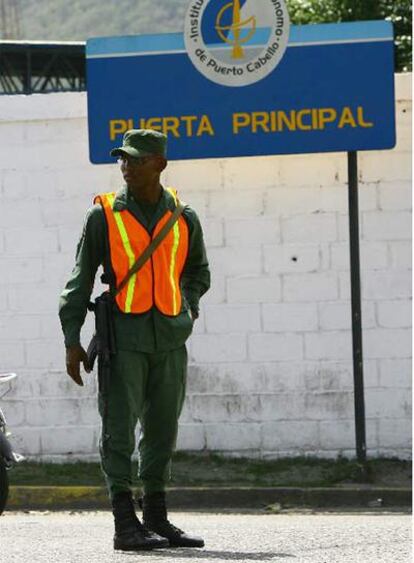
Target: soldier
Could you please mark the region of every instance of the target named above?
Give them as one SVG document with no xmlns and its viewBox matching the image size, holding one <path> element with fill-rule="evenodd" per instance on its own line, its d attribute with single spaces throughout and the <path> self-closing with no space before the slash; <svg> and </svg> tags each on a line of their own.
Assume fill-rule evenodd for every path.
<svg viewBox="0 0 414 563">
<path fill-rule="evenodd" d="M 111 151 L 111 156 L 117 156 L 125 184 L 117 193 L 99 194 L 87 213 L 82 235 L 77 248 L 75 268 L 60 298 L 59 313 L 65 340 L 67 374 L 79 385 L 84 385 L 80 373 L 80 362 L 89 373 L 88 357 L 80 342 L 80 331 L 85 319 L 97 269 L 101 264 L 114 302 L 112 319 L 117 351 L 111 358 L 108 386 L 105 390 L 99 376 L 99 407 L 103 429 L 100 444 L 101 465 L 107 484 L 115 522 L 114 548 L 133 551 L 167 546 L 204 547 L 204 540 L 189 535 L 172 525 L 167 518 L 165 490 L 177 434 L 178 420 L 184 402 L 187 367 L 187 355 L 185 343 L 199 314 L 199 299 L 210 287 L 210 275 L 200 222 L 194 210 L 186 205 L 180 217 L 141 269 L 119 290 L 120 284 L 138 257 L 151 242 L 172 215 L 178 204 L 175 190 L 162 187 L 159 176 L 166 167 L 166 136 L 156 131 L 143 129 L 126 131 L 122 146 Z M 139 475 L 143 490 L 143 525 L 137 517 L 133 506 L 131 460 L 135 445 L 135 430 L 138 420 L 141 426 L 139 445 Z"/>
</svg>

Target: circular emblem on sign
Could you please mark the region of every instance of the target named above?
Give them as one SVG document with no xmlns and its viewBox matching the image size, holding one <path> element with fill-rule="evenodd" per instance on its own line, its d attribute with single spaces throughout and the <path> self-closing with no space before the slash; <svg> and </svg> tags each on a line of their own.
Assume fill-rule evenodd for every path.
<svg viewBox="0 0 414 563">
<path fill-rule="evenodd" d="M 207 78 L 221 85 L 237 87 L 252 84 L 264 78 L 273 71 L 282 58 L 287 46 L 290 26 L 288 11 L 284 0 L 192 0 L 186 15 L 184 36 L 187 52 L 195 67 Z"/>
</svg>

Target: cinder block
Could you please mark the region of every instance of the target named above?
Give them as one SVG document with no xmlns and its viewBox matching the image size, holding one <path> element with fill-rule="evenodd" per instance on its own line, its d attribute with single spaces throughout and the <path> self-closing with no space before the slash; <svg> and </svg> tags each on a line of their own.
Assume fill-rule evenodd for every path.
<svg viewBox="0 0 414 563">
<path fill-rule="evenodd" d="M 363 336 L 364 356 L 367 358 L 407 358 L 411 357 L 411 331 L 408 329 L 371 329 L 365 331 Z"/>
<path fill-rule="evenodd" d="M 321 447 L 324 449 L 342 449 L 346 448 L 351 449 L 355 444 L 355 434 L 354 421 L 350 420 L 339 420 L 333 424 L 331 420 L 326 422 L 321 420 L 320 425 L 320 437 Z"/>
<path fill-rule="evenodd" d="M 41 447 L 36 454 L 39 455 L 45 453 L 62 454 L 66 456 L 77 456 L 80 454 L 89 454 L 96 453 L 98 445 L 100 430 L 93 426 L 68 426 L 58 427 L 46 427 L 41 429 Z"/>
<path fill-rule="evenodd" d="M 296 448 L 306 450 L 319 448 L 319 423 L 307 421 L 292 421 L 267 422 L 262 425 L 262 445 L 264 450 L 278 450 L 282 449 L 286 450 Z"/>
<path fill-rule="evenodd" d="M 213 266 L 210 261 L 211 277 L 211 286 L 208 292 L 203 296 L 200 305 L 201 309 L 208 304 L 224 303 L 226 300 L 226 279 L 218 264 L 217 263 L 217 267 Z M 208 257 L 210 260 L 210 251 Z"/>
<path fill-rule="evenodd" d="M 307 393 L 305 397 L 305 404 L 302 416 L 304 419 L 315 420 L 325 420 L 352 419 L 354 411 L 354 400 L 353 393 L 349 391 L 323 391 L 319 392 Z"/>
<path fill-rule="evenodd" d="M 352 358 L 352 339 L 349 331 L 331 331 L 326 333 L 307 333 L 304 335 L 305 341 L 305 358 L 308 359 L 321 359 L 319 360 L 330 359 L 339 360 Z"/>
<path fill-rule="evenodd" d="M 410 239 L 411 233 L 411 213 L 406 211 L 382 211 L 380 212 L 365 212 L 362 216 L 362 235 L 364 239 L 379 240 L 399 240 Z"/>
<path fill-rule="evenodd" d="M 206 334 L 204 335 L 193 335 L 192 340 L 192 352 L 194 361 L 199 362 L 229 362 L 245 360 L 247 356 L 246 341 L 246 336 L 241 334 L 212 335 Z"/>
<path fill-rule="evenodd" d="M 205 243 L 208 248 L 215 247 L 219 247 L 224 245 L 224 230 L 223 219 L 205 219 L 203 222 L 203 231 Z"/>
<path fill-rule="evenodd" d="M 25 427 L 16 427 L 13 431 L 13 446 L 15 450 L 23 455 L 27 456 L 32 455 L 37 457 L 42 451 L 42 447 L 40 438 L 41 432 L 39 428 L 32 428 L 27 426 Z"/>
<path fill-rule="evenodd" d="M 259 420 L 264 421 L 302 420 L 303 420 L 303 416 L 305 401 L 305 394 L 299 390 L 282 393 L 268 393 L 260 395 L 261 417 Z"/>
<path fill-rule="evenodd" d="M 224 179 L 223 170 L 220 159 L 194 159 L 196 160 L 174 161 L 169 163 L 168 177 L 170 185 L 176 187 L 180 190 L 194 190 L 196 184 L 197 191 L 204 191 L 219 190 L 223 187 Z"/>
<path fill-rule="evenodd" d="M 395 389 L 391 391 L 388 389 L 367 389 L 365 396 L 365 410 L 367 418 L 377 418 L 381 419 L 392 418 L 403 418 L 410 419 L 412 402 L 410 393 L 403 389 Z"/>
<path fill-rule="evenodd" d="M 26 137 L 28 142 L 35 143 L 48 143 L 52 144 L 57 142 L 78 141 L 82 139 L 83 142 L 87 142 L 87 132 L 85 126 L 85 120 L 83 117 L 79 116 L 80 117 L 62 120 L 51 120 L 53 119 L 38 121 L 38 120 L 26 123 Z"/>
<path fill-rule="evenodd" d="M 42 281 L 53 287 L 53 290 L 55 294 L 55 298 L 59 299 L 59 295 L 65 286 L 75 265 L 75 255 L 76 245 L 71 253 L 55 253 L 55 254 L 43 257 L 43 262 Z M 99 278 L 99 271 L 95 279 L 95 290 L 100 287 Z"/>
<path fill-rule="evenodd" d="M 355 427 L 355 423 L 354 418 L 350 420 L 338 420 L 333 425 L 332 421 L 320 421 L 320 441 L 322 449 L 335 449 L 342 450 L 356 448 Z M 372 447 L 378 447 L 377 425 L 376 420 L 366 419 L 366 442 Z"/>
<path fill-rule="evenodd" d="M 238 424 L 226 423 L 222 424 L 205 424 L 206 446 L 207 450 L 218 451 L 229 451 L 258 450 L 260 447 L 261 439 L 260 424 L 256 423 L 242 423 Z"/>
<path fill-rule="evenodd" d="M 172 185 L 174 187 L 178 190 L 178 196 L 181 200 L 189 205 L 197 214 L 201 221 L 202 227 L 204 227 L 204 219 L 206 216 L 207 212 L 208 192 L 195 190 L 197 188 L 196 184 L 192 189 L 183 189 L 179 186 Z M 171 184 L 167 180 L 163 185 L 170 186 Z"/>
<path fill-rule="evenodd" d="M 0 340 L 16 339 L 14 340 L 19 341 L 29 338 L 39 338 L 41 335 L 41 323 L 39 317 L 35 315 L 19 314 L 19 315 L 8 313 L 0 316 Z"/>
<path fill-rule="evenodd" d="M 10 229 L 5 232 L 5 239 L 6 251 L 9 256 L 18 255 L 29 256 L 47 254 L 50 252 L 58 252 L 58 238 L 56 229 L 33 229 L 27 230 L 23 228 L 20 229 Z"/>
<path fill-rule="evenodd" d="M 30 288 L 23 286 L 8 287 L 8 294 L 10 311 L 20 312 L 29 314 L 34 313 L 41 313 L 53 311 L 57 312 L 57 301 L 58 295 L 56 292 L 56 287 L 48 285 L 44 285 L 41 287 L 30 287 Z"/>
<path fill-rule="evenodd" d="M 262 417 L 260 397 L 254 394 L 246 395 L 237 394 L 217 395 L 201 394 L 203 395 L 192 395 L 190 399 L 192 418 L 193 422 L 231 422 L 260 421 Z"/>
<path fill-rule="evenodd" d="M 323 302 L 318 304 L 319 323 L 322 330 L 332 330 L 351 329 L 352 325 L 352 314 L 351 301 L 345 302 Z M 376 326 L 375 310 L 375 306 L 374 302 L 366 301 L 362 301 L 361 306 L 361 318 L 363 328 L 371 328 Z"/>
<path fill-rule="evenodd" d="M 412 268 L 412 245 L 411 241 L 392 241 L 388 243 L 391 255 L 391 268 L 404 270 Z"/>
<path fill-rule="evenodd" d="M 411 211 L 412 201 L 412 186 L 410 181 L 402 181 L 400 182 L 387 182 L 381 183 L 378 187 L 380 209 L 386 211 L 396 211 L 400 210 L 407 211 Z"/>
<path fill-rule="evenodd" d="M 271 303 L 280 301 L 281 297 L 281 282 L 279 277 L 265 277 L 243 277 L 231 278 L 227 280 L 227 299 L 229 303 Z"/>
<path fill-rule="evenodd" d="M 80 233 L 83 225 L 87 209 L 90 206 L 85 206 L 83 199 L 77 198 L 73 198 L 69 202 L 65 200 L 43 201 L 41 210 L 42 218 L 42 225 L 45 227 L 49 227 L 72 226 Z"/>
<path fill-rule="evenodd" d="M 389 388 L 398 388 L 411 389 L 412 377 L 412 364 L 411 359 L 385 359 L 387 358 L 379 360 L 379 386 Z"/>
<path fill-rule="evenodd" d="M 383 418 L 378 420 L 379 428 L 379 443 L 382 448 L 404 448 L 411 449 L 412 445 L 412 426 L 410 418 L 393 418 L 391 419 Z"/>
<path fill-rule="evenodd" d="M 318 330 L 318 321 L 317 308 L 316 304 L 299 304 L 282 303 L 280 304 L 268 304 L 263 307 L 263 323 L 264 331 L 277 332 L 288 332 Z"/>
<path fill-rule="evenodd" d="M 29 257 L 9 257 L 8 253 L 0 257 L 1 279 L 1 284 L 4 284 L 8 287 L 19 287 L 23 289 L 24 286 L 31 286 L 25 291 L 30 291 L 34 284 L 37 284 L 43 280 L 42 275 L 42 268 L 43 263 L 40 257 L 33 258 Z"/>
<path fill-rule="evenodd" d="M 64 348 L 60 346 L 56 346 L 56 336 L 54 339 L 31 340 L 25 342 L 26 360 L 27 366 L 35 368 L 61 368 L 64 363 Z"/>
<path fill-rule="evenodd" d="M 219 191 L 210 191 L 209 196 L 208 215 L 215 218 L 223 217 L 225 218 L 248 217 L 257 216 L 263 213 L 264 204 L 263 201 L 263 192 L 259 190 L 244 191 L 242 197 L 233 195 L 235 193 Z"/>
<path fill-rule="evenodd" d="M 361 285 L 363 299 L 390 299 L 409 298 L 411 295 L 411 272 L 408 270 L 404 271 L 392 270 L 387 271 L 372 271 L 364 272 Z"/>
<path fill-rule="evenodd" d="M 213 248 L 209 250 L 208 257 L 213 277 L 215 276 L 216 272 L 222 275 L 253 275 L 261 273 L 262 265 L 262 259 L 260 247 L 242 247 L 231 247 Z"/>
<path fill-rule="evenodd" d="M 221 164 L 223 171 L 223 184 L 225 189 L 233 192 L 235 197 L 240 197 L 239 192 L 255 188 L 259 190 L 271 186 L 275 186 L 280 183 L 279 170 L 281 160 L 274 156 L 258 156 L 253 158 L 238 158 L 222 159 Z"/>
<path fill-rule="evenodd" d="M 22 218 L 24 218 L 24 227 L 27 229 L 35 229 L 43 227 L 42 214 L 42 209 L 39 201 L 33 200 L 20 200 L 18 204 L 16 202 L 6 201 L 2 202 L 2 211 L 0 219 L 0 229 L 12 229 L 22 224 Z"/>
<path fill-rule="evenodd" d="M 199 424 L 180 424 L 178 433 L 177 444 L 177 451 L 200 451 L 205 449 L 205 442 L 204 429 L 203 425 Z"/>
<path fill-rule="evenodd" d="M 73 398 L 69 399 L 61 399 L 49 397 L 46 399 L 34 399 L 25 401 L 26 415 L 26 423 L 33 427 L 47 427 L 52 426 L 54 427 L 78 425 L 81 419 L 82 401 Z"/>
<path fill-rule="evenodd" d="M 303 357 L 303 340 L 301 335 L 287 334 L 250 334 L 248 338 L 249 356 L 250 360 L 257 361 L 282 361 L 297 360 Z"/>
<path fill-rule="evenodd" d="M 402 101 L 407 101 L 411 106 L 412 94 L 412 81 L 410 73 L 399 73 L 395 75 L 396 97 L 398 103 Z"/>
<path fill-rule="evenodd" d="M 337 237 L 336 215 L 333 213 L 314 213 L 310 215 L 300 215 L 287 218 L 285 217 L 281 219 L 282 240 L 286 243 L 311 243 L 316 244 L 322 242 L 336 241 Z"/>
<path fill-rule="evenodd" d="M 261 326 L 260 317 L 260 305 L 207 305 L 205 309 L 206 329 L 208 333 L 238 333 L 255 332 L 260 331 Z"/>
<path fill-rule="evenodd" d="M 338 280 L 336 274 L 328 273 L 289 274 L 283 275 L 283 300 L 288 302 L 293 301 L 305 302 L 308 301 L 320 301 L 336 299 L 338 296 Z"/>
<path fill-rule="evenodd" d="M 97 397 L 92 397 L 90 398 L 84 398 L 78 402 L 78 408 L 80 425 L 100 427 L 101 423 L 101 419 L 98 410 Z M 87 377 L 82 375 L 83 379 Z M 66 413 L 66 409 L 63 411 Z"/>
<path fill-rule="evenodd" d="M 27 174 L 15 169 L 6 169 L 1 171 L 0 175 L 1 195 L 1 199 L 4 201 L 20 201 L 24 198 L 33 198 L 34 194 L 32 185 L 30 192 L 28 188 Z M 0 127 L 0 134 L 2 130 L 2 127 Z"/>
<path fill-rule="evenodd" d="M 294 188 L 290 187 L 282 187 L 280 184 L 266 191 L 264 200 L 265 204 L 264 210 L 264 214 L 274 216 L 283 216 L 287 217 L 296 214 L 306 214 L 318 212 L 323 210 L 320 188 L 309 185 Z"/>
<path fill-rule="evenodd" d="M 335 185 L 339 180 L 339 158 L 334 155 L 324 155 L 317 154 L 304 156 L 292 155 L 287 155 L 281 160 L 280 167 L 280 177 L 281 185 L 294 187 L 307 185 L 316 186 L 328 186 Z"/>
<path fill-rule="evenodd" d="M 386 242 L 376 242 L 360 241 L 360 266 L 361 270 L 374 270 L 387 268 L 388 264 L 388 251 Z M 349 242 L 345 243 L 331 244 L 331 259 L 332 269 L 337 270 L 350 270 L 350 251 Z"/>
<path fill-rule="evenodd" d="M 2 399 L 2 407 L 6 416 L 9 428 L 13 428 L 24 425 L 25 417 L 25 402 L 22 400 L 16 400 L 10 399 L 8 393 L 7 396 Z M 4 392 L 4 388 L 2 386 L 2 392 Z"/>
<path fill-rule="evenodd" d="M 344 184 L 337 186 L 332 186 L 321 188 L 321 209 L 325 212 L 337 212 L 349 216 L 348 190 L 348 186 Z M 377 183 L 370 184 L 360 184 L 358 191 L 358 204 L 360 210 L 363 211 L 375 210 L 377 207 Z"/>
<path fill-rule="evenodd" d="M 377 303 L 378 323 L 380 327 L 389 328 L 402 328 L 411 327 L 412 321 L 411 301 L 407 300 L 394 300 L 392 301 L 382 301 Z"/>
<path fill-rule="evenodd" d="M 360 153 L 360 167 L 362 182 L 392 181 L 399 180 L 410 180 L 412 172 L 411 152 L 381 151 L 366 151 Z"/>
<path fill-rule="evenodd" d="M 303 272 L 312 272 L 318 270 L 320 261 L 319 252 L 319 247 L 315 245 L 287 244 L 282 244 L 278 245 L 264 245 L 263 251 L 264 253 L 264 272 L 273 274 Z"/>
<path fill-rule="evenodd" d="M 229 219 L 225 221 L 225 238 L 227 246 L 257 246 L 263 244 L 268 244 L 280 242 L 280 227 L 278 217 L 269 217 L 259 216 L 254 218 L 236 219 Z"/>
<path fill-rule="evenodd" d="M 278 362 L 263 362 L 250 364 L 252 383 L 256 383 L 255 390 L 262 393 L 262 400 L 265 393 L 270 393 L 295 392 L 304 388 L 304 376 L 307 368 L 307 364 L 299 360 L 300 361 Z"/>
<path fill-rule="evenodd" d="M 24 350 L 23 341 L 19 340 L 11 341 L 3 340 L 3 338 L 0 342 L 0 358 L 2 358 L 1 369 L 5 371 L 18 371 L 20 367 L 23 367 L 25 363 L 25 357 Z"/>
</svg>

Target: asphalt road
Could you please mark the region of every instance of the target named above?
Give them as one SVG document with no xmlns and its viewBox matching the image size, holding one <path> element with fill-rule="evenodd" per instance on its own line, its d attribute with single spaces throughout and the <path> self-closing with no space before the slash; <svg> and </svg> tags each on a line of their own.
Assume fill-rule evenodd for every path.
<svg viewBox="0 0 414 563">
<path fill-rule="evenodd" d="M 161 562 L 188 563 L 227 562 L 260 562 L 329 563 L 405 563 L 411 561 L 411 515 L 399 513 L 323 513 L 253 514 L 173 513 L 170 518 L 176 525 L 203 536 L 206 542 L 205 549 L 168 549 L 136 554 L 114 552 L 112 546 L 112 515 L 108 512 L 58 513 L 7 513 L 0 518 L 0 562 L 5 563 L 130 563 L 136 559 L 144 558 L 148 563 Z"/>
</svg>

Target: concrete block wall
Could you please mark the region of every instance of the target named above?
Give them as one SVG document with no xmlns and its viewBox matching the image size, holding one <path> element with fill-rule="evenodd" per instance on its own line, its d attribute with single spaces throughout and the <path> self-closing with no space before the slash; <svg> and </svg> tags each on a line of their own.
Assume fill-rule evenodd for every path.
<svg viewBox="0 0 414 563">
<path fill-rule="evenodd" d="M 347 178 L 346 153 L 170 162 L 163 183 L 178 188 L 180 196 L 197 210 L 203 225 L 212 272 L 212 288 L 202 301 L 201 314 L 189 343 L 188 395 L 181 421 L 178 447 L 185 450 L 216 450 L 227 454 L 272 457 L 306 455 L 329 457 L 355 454 L 354 429 Z M 0 265 L 0 345 L 1 369 L 20 373 L 2 403 L 20 450 L 38 459 L 96 459 L 99 425 L 95 399 L 96 387 L 95 376 L 85 376 L 85 388 L 76 388 L 65 374 L 63 345 L 57 313 L 57 298 L 71 270 L 85 212 L 97 191 L 119 188 L 120 174 L 115 165 L 93 166 L 88 161 L 88 147 L 85 93 L 0 97 Z M 411 457 L 411 75 L 396 75 L 397 147 L 391 151 L 359 153 L 359 181 L 363 335 L 367 446 L 369 455 Z M 92 319 L 88 319 L 82 335 L 85 345 L 90 334 Z"/>
</svg>

